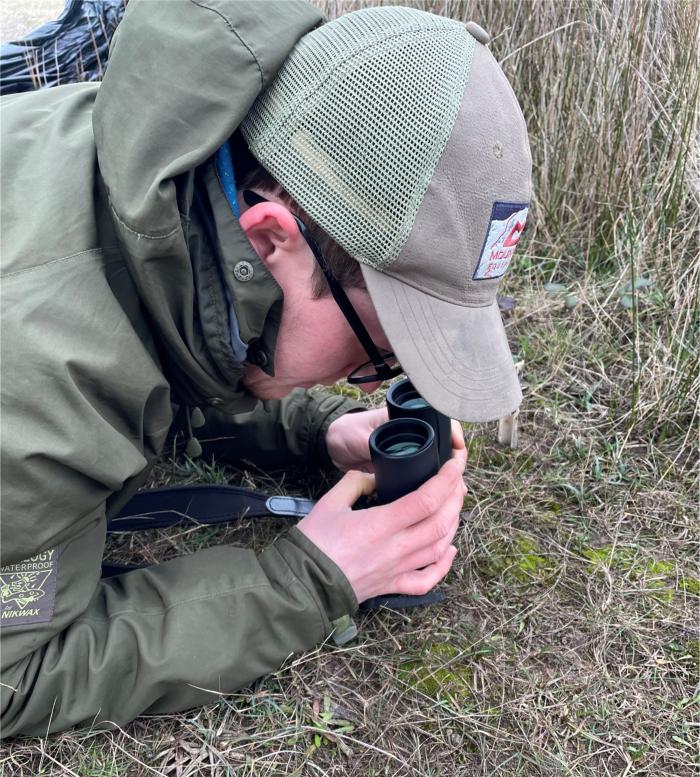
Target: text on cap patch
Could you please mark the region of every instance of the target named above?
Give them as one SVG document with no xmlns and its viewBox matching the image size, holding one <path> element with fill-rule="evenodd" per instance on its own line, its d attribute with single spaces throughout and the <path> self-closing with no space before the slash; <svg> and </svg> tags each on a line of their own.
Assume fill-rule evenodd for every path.
<svg viewBox="0 0 700 777">
<path fill-rule="evenodd" d="M 493 206 L 489 226 L 480 257 L 472 278 L 474 280 L 480 280 L 498 278 L 504 275 L 508 268 L 525 226 L 528 210 L 528 203 L 497 202 Z"/>
</svg>

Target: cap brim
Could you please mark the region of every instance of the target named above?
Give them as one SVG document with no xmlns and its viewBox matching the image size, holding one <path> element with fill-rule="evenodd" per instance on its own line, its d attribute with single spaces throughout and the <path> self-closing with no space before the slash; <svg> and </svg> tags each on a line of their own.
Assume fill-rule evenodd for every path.
<svg viewBox="0 0 700 777">
<path fill-rule="evenodd" d="M 494 420 L 510 414 L 518 408 L 522 398 L 522 393 L 497 302 L 483 307 L 462 306 L 437 298 L 399 281 L 362 263 L 363 276 L 383 329 L 404 370 L 420 394 L 437 409 L 450 417 L 473 422 Z"/>
</svg>

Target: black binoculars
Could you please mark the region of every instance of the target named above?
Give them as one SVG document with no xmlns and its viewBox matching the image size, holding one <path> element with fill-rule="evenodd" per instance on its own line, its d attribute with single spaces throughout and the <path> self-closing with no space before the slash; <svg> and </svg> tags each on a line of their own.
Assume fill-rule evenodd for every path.
<svg viewBox="0 0 700 777">
<path fill-rule="evenodd" d="M 375 472 L 378 505 L 388 503 L 416 489 L 436 473 L 451 456 L 451 423 L 449 418 L 429 405 L 407 378 L 391 386 L 387 394 L 387 402 L 390 420 L 373 431 L 369 439 L 370 452 Z M 375 597 L 362 603 L 361 608 L 367 610 L 382 607 L 403 608 L 442 602 L 443 594 L 436 589 L 420 596 L 389 594 Z"/>
<path fill-rule="evenodd" d="M 369 441 L 370 452 L 375 471 L 378 502 L 383 504 L 394 500 L 414 490 L 438 472 L 438 468 L 451 457 L 451 423 L 448 417 L 434 409 L 416 390 L 407 378 L 390 387 L 386 397 L 390 420 L 376 429 L 371 435 Z"/>
</svg>

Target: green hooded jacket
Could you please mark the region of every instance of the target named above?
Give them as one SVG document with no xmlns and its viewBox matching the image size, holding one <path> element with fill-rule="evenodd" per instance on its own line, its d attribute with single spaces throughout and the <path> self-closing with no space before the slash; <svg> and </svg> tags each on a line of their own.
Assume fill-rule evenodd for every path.
<svg viewBox="0 0 700 777">
<path fill-rule="evenodd" d="M 257 403 L 239 387 L 243 369 L 231 349 L 228 292 L 250 360 L 271 372 L 283 294 L 248 243 L 221 190 L 211 156 L 230 136 L 236 157 L 237 127 L 260 91 L 265 89 L 297 40 L 323 20 L 313 6 L 294 0 L 131 0 L 113 42 L 103 84 L 79 84 L 2 98 L 2 525 L 1 587 L 2 735 L 45 734 L 78 724 L 123 725 L 142 713 L 166 713 L 209 702 L 280 666 L 291 653 L 307 650 L 333 632 L 333 622 L 357 610 L 357 600 L 344 574 L 294 527 L 261 554 L 223 545 L 109 579 L 100 579 L 106 523 L 143 483 L 173 424 L 174 406 L 207 408 L 208 435 L 227 438 L 226 455 L 268 467 L 293 462 L 328 465 L 323 439 L 330 422 L 356 405 L 340 398 L 298 390 L 281 402 Z M 242 282 L 232 271 L 241 260 L 254 268 Z"/>
</svg>

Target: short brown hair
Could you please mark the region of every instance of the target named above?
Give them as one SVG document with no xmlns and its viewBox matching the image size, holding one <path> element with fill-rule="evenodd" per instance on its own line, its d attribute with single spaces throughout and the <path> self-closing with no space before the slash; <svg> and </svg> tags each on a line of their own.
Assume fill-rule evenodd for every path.
<svg viewBox="0 0 700 777">
<path fill-rule="evenodd" d="M 289 210 L 304 222 L 321 251 L 330 269 L 343 288 L 366 288 L 359 263 L 354 259 L 332 238 L 325 233 L 303 209 L 263 167 L 259 166 L 247 174 L 241 184 L 241 189 L 251 189 L 275 196 L 287 206 Z M 331 293 L 321 267 L 316 263 L 312 278 L 312 290 L 315 298 L 321 298 Z"/>
</svg>

